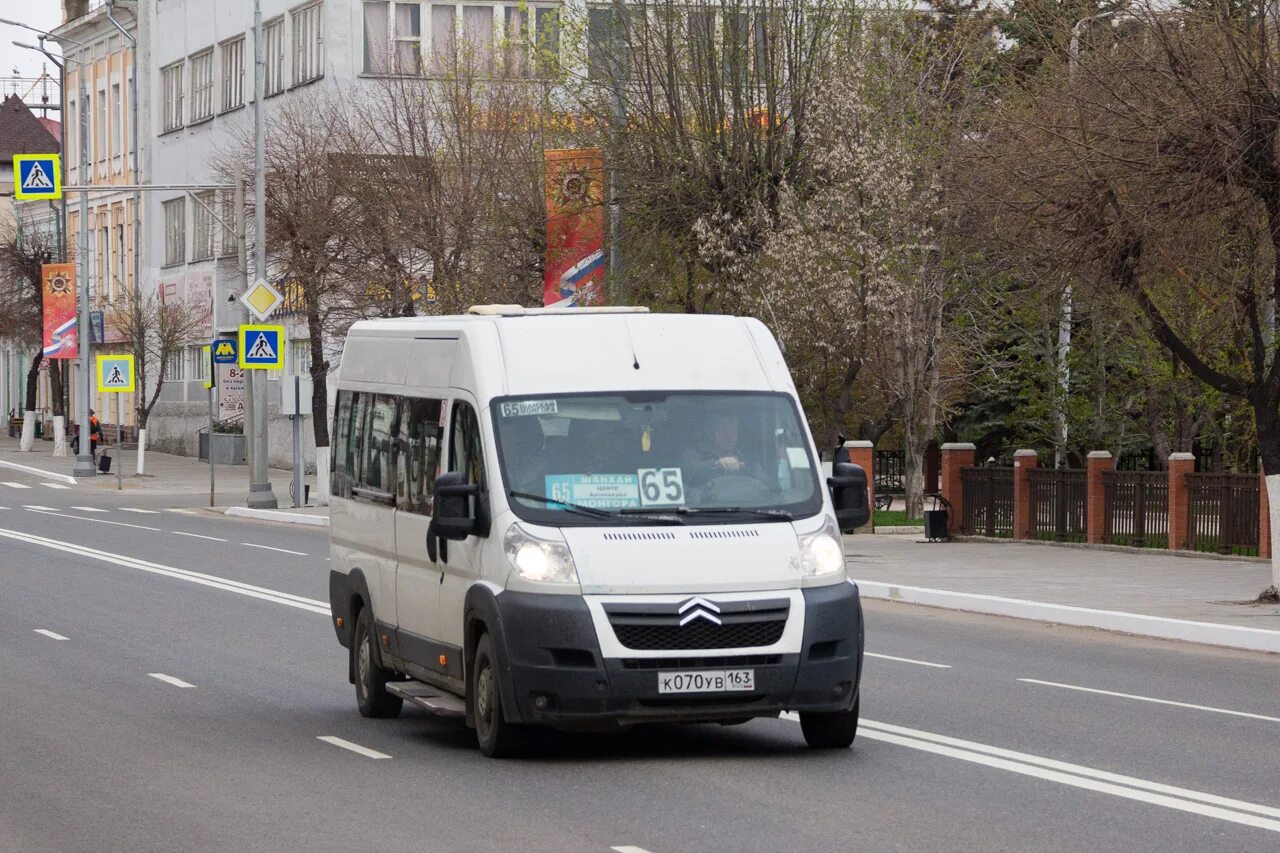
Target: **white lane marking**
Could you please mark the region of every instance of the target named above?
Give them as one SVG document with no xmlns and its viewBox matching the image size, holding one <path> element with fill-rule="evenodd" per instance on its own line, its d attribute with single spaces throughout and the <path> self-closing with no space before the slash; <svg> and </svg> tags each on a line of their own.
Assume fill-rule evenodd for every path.
<svg viewBox="0 0 1280 853">
<path fill-rule="evenodd" d="M 92 513 L 105 513 L 109 510 L 86 506 L 71 506 L 70 509 Z"/>
<path fill-rule="evenodd" d="M 55 640 L 60 640 L 64 641 L 69 640 L 69 638 L 54 632 L 47 629 L 34 629 L 34 632 Z"/>
<path fill-rule="evenodd" d="M 317 739 L 330 744 L 356 753 L 372 759 L 391 759 L 390 755 L 367 748 L 335 736 L 317 736 Z"/>
<path fill-rule="evenodd" d="M 166 512 L 185 515 L 196 515 L 201 514 L 197 511 L 181 508 L 166 508 L 164 511 Z"/>
<path fill-rule="evenodd" d="M 860 720 L 859 736 L 1071 786 L 1280 833 L 1280 808 L 1243 801 L 1038 756 L 928 732 L 865 719 Z M 799 715 L 785 711 L 782 718 L 798 721 Z"/>
<path fill-rule="evenodd" d="M 182 580 L 324 615 L 331 616 L 330 608 L 325 602 L 207 574 L 171 567 L 71 543 L 11 530 L 0 528 L 0 538 L 7 538 L 154 574 Z"/>
<path fill-rule="evenodd" d="M 195 685 L 173 676 L 161 673 L 149 673 L 149 676 L 165 683 L 181 688 L 194 688 Z"/>
<path fill-rule="evenodd" d="M 79 520 L 102 524 L 153 531 L 157 532 L 161 529 L 153 527 L 113 521 L 66 514 L 51 510 L 29 508 L 30 511 L 62 518 Z"/>
<path fill-rule="evenodd" d="M 646 849 L 634 846 L 626 845 L 614 846 L 610 848 L 611 851 L 615 851 L 615 853 L 650 853 Z"/>
<path fill-rule="evenodd" d="M 229 540 L 216 537 L 180 531 L 172 531 L 174 534 L 179 535 L 213 541 L 221 542 L 225 542 Z"/>
<path fill-rule="evenodd" d="M 936 668 L 952 668 L 951 665 L 942 664 L 907 658 L 868 652 L 864 652 L 865 656 L 875 658 L 888 660 Z"/>
<path fill-rule="evenodd" d="M 71 487 L 63 484 L 50 482 L 44 482 L 40 485 L 53 489 L 58 490 L 69 490 Z"/>
<path fill-rule="evenodd" d="M 283 553 L 300 556 L 309 556 L 305 553 L 287 549 L 244 542 L 246 543 L 240 543 L 246 546 Z"/>
<path fill-rule="evenodd" d="M 1215 707 L 1181 702 L 1125 693 L 1027 678 L 1017 678 L 1019 682 L 1059 688 L 1171 706 L 1211 712 L 1272 722 L 1280 722 L 1280 717 L 1270 716 Z"/>
<path fill-rule="evenodd" d="M 40 512 L 57 512 L 56 508 L 40 505 L 24 505 L 24 509 Z"/>
<path fill-rule="evenodd" d="M 8 481 L 3 481 L 3 485 L 11 488 L 18 489 L 29 489 L 32 487 L 23 483 Z"/>
<path fill-rule="evenodd" d="M 160 511 L 128 507 L 120 507 L 121 511 L 139 514 L 160 514 Z"/>
</svg>

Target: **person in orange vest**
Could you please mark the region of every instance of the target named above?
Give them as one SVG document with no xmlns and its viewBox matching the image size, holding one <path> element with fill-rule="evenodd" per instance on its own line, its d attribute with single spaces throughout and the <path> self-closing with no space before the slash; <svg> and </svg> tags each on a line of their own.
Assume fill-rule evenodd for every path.
<svg viewBox="0 0 1280 853">
<path fill-rule="evenodd" d="M 96 415 L 95 410 L 90 409 L 89 428 L 89 432 L 91 444 L 91 455 L 96 459 L 96 450 L 99 442 L 102 436 L 102 429 L 100 421 Z"/>
</svg>

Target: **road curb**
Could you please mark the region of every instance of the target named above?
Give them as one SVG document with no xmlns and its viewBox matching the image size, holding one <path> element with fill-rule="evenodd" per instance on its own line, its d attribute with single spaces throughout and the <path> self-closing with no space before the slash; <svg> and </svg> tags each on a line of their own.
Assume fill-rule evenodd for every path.
<svg viewBox="0 0 1280 853">
<path fill-rule="evenodd" d="M 854 580 L 862 595 L 869 598 L 1082 627 L 1092 628 L 1142 636 L 1280 654 L 1280 631 L 1103 610 L 987 595 L 892 584 L 876 581 Z"/>
<path fill-rule="evenodd" d="M 259 509 L 244 507 L 228 507 L 223 513 L 228 516 L 240 517 L 278 522 L 327 527 L 330 525 L 328 516 L 287 512 L 276 510 Z"/>
<path fill-rule="evenodd" d="M 74 477 L 64 474 L 51 472 L 33 467 L 5 460 L 0 460 L 0 467 L 6 468 L 48 478 L 71 485 L 78 485 L 78 481 Z"/>
</svg>

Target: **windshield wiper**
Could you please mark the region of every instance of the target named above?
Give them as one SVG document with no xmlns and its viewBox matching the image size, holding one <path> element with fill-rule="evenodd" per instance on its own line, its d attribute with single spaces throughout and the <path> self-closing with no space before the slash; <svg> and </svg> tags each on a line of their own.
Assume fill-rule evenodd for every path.
<svg viewBox="0 0 1280 853">
<path fill-rule="evenodd" d="M 683 506 L 673 509 L 677 514 L 684 515 L 707 514 L 749 514 L 757 517 L 791 521 L 795 517 L 785 510 L 761 508 L 751 508 L 731 506 L 721 507 L 691 507 Z"/>
<path fill-rule="evenodd" d="M 510 491 L 509 496 L 542 502 L 548 505 L 554 505 L 565 508 L 567 511 L 574 512 L 590 517 L 603 519 L 613 517 L 613 514 L 608 511 L 592 507 L 570 503 L 546 497 L 538 494 L 519 491 Z"/>
</svg>

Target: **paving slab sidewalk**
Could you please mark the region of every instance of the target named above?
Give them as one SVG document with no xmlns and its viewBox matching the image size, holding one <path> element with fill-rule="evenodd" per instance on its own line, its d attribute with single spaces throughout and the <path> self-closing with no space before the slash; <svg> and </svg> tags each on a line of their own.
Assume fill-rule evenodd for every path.
<svg viewBox="0 0 1280 853">
<path fill-rule="evenodd" d="M 913 537 L 872 535 L 845 537 L 850 576 L 863 583 L 868 595 L 967 610 L 1015 613 L 1019 609 L 1000 600 L 1045 604 L 1044 609 L 1022 608 L 1032 619 L 1098 626 L 1159 637 L 1172 620 L 1228 626 L 1238 630 L 1217 632 L 1225 637 L 1261 631 L 1275 636 L 1254 635 L 1261 647 L 1280 649 L 1280 605 L 1247 603 L 1270 583 L 1270 565 L 1257 561 L 1202 558 L 1151 551 L 1124 552 L 1030 543 L 953 542 L 928 543 Z M 1091 621 L 1075 611 L 1116 612 L 1135 615 L 1139 619 L 1095 618 Z M 1196 635 L 1206 637 L 1214 633 L 1206 629 Z M 1214 644 L 1240 646 L 1235 641 Z"/>
</svg>

